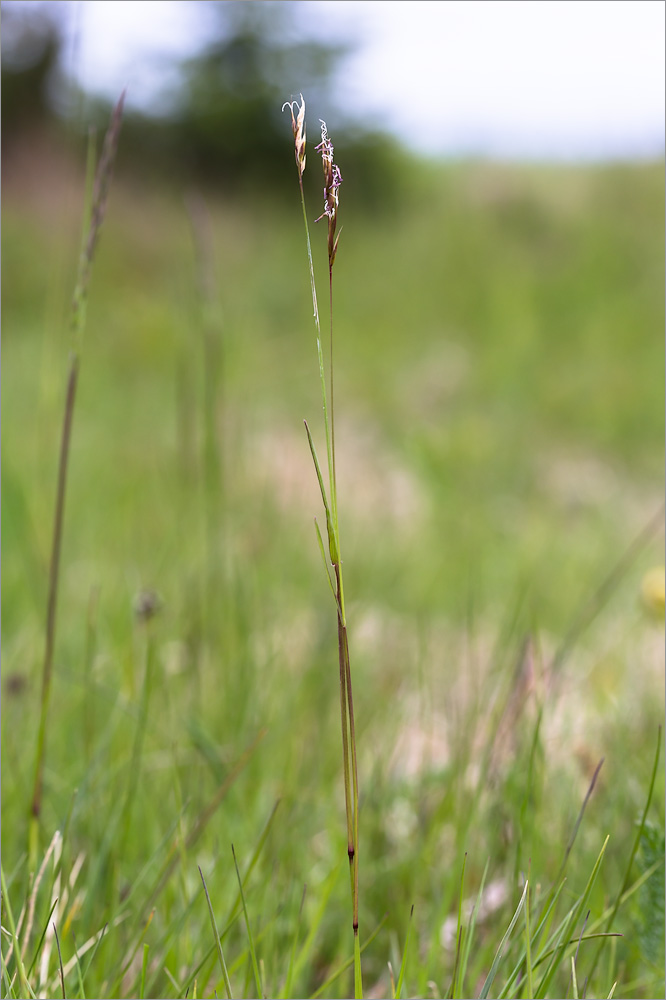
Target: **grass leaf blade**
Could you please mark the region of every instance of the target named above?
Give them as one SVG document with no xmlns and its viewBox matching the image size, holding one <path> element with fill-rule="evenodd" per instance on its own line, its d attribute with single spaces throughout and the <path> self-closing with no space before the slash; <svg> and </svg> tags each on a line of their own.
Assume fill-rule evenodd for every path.
<svg viewBox="0 0 666 1000">
<path fill-rule="evenodd" d="M 198 868 L 203 885 L 209 912 L 210 919 L 223 976 L 228 1000 L 233 1000 L 231 986 L 229 978 L 220 938 L 217 929 L 215 918 L 205 880 L 200 866 Z"/>
</svg>

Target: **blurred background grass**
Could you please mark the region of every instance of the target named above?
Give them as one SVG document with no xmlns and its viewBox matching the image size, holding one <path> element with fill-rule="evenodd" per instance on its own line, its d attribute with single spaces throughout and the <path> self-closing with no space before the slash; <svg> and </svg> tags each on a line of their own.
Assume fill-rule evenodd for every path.
<svg viewBox="0 0 666 1000">
<path fill-rule="evenodd" d="M 424 995 L 428 978 L 444 989 L 451 958 L 439 943 L 466 850 L 473 889 L 489 856 L 493 874 L 533 869 L 553 878 L 595 765 L 606 756 L 595 813 L 579 844 L 583 885 L 606 832 L 613 833 L 599 907 L 621 879 L 663 712 L 663 629 L 639 603 L 641 578 L 663 560 L 661 536 L 654 531 L 554 679 L 550 669 L 555 651 L 614 565 L 660 508 L 663 482 L 663 162 L 554 166 L 421 161 L 385 137 L 332 134 L 343 175 L 335 318 L 340 503 L 361 771 L 361 922 L 367 933 L 389 911 L 388 935 L 367 954 L 366 981 L 382 984 L 389 941 L 395 954 L 414 901 L 420 942 L 412 989 Z M 266 933 L 262 953 L 276 985 L 284 969 L 303 884 L 308 882 L 307 925 L 336 879 L 311 963 L 299 971 L 301 988 L 312 991 L 347 948 L 344 859 L 334 621 L 312 525 L 320 505 L 301 419 L 307 417 L 316 435 L 320 403 L 306 261 L 289 122 L 278 118 L 269 143 L 259 111 L 240 155 L 223 145 L 243 106 L 211 122 L 208 105 L 206 141 L 196 146 L 196 113 L 177 121 L 128 119 L 93 277 L 71 456 L 43 825 L 44 844 L 67 823 L 69 855 L 85 852 L 86 893 L 70 923 L 79 942 L 120 909 L 132 887 L 130 917 L 96 965 L 96 986 L 113 981 L 113 966 L 148 913 L 137 877 L 174 829 L 197 818 L 241 752 L 265 728 L 266 734 L 214 820 L 166 888 L 155 919 L 153 988 L 164 990 L 163 965 L 183 984 L 207 934 L 195 860 L 204 868 L 215 903 L 235 892 L 229 841 L 247 861 L 277 798 L 282 800 L 248 904 Z M 86 143 L 75 123 L 55 117 L 43 96 L 53 52 L 46 46 L 24 115 L 13 113 L 30 71 L 3 68 L 2 429 L 3 864 L 21 885 L 38 704 L 52 513 L 68 351 L 68 316 L 80 235 Z M 146 640 L 156 660 L 143 760 L 129 836 L 106 844 L 125 792 L 143 679 Z M 649 996 L 656 976 L 632 935 L 615 960 L 637 995 Z M 164 604 L 146 639 L 131 612 L 137 593 L 156 590 Z M 309 144 L 309 214 L 319 213 L 321 178 Z M 482 746 L 493 747 L 487 788 L 477 788 Z M 259 106 L 291 96 L 279 75 Z M 325 276 L 325 237 L 315 229 L 315 266 Z M 312 138 L 318 110 L 304 84 L 304 89 Z M 210 299 L 201 299 L 201 268 L 210 270 Z M 326 64 L 314 58 L 310 72 L 321 88 Z M 197 265 L 196 238 L 210 241 Z M 492 952 L 499 934 L 481 935 Z"/>
</svg>

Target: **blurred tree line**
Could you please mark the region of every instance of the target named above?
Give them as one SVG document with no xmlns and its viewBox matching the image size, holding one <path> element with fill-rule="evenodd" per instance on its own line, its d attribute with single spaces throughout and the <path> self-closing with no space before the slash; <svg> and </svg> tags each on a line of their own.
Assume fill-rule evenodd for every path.
<svg viewBox="0 0 666 1000">
<path fill-rule="evenodd" d="M 392 138 L 364 128 L 338 108 L 334 96 L 335 78 L 345 57 L 353 50 L 353 43 L 329 44 L 304 38 L 299 21 L 303 17 L 296 0 L 228 0 L 221 2 L 198 0 L 206 9 L 211 35 L 199 55 L 178 63 L 178 85 L 166 93 L 167 113 L 126 113 L 121 146 L 121 164 L 148 175 L 220 185 L 233 190 L 271 190 L 295 169 L 290 153 L 291 133 L 289 115 L 280 111 L 284 101 L 303 93 L 307 97 L 310 151 L 320 138 L 314 131 L 319 114 L 331 114 L 336 155 L 344 167 L 346 197 L 354 197 L 376 209 L 399 178 L 404 155 Z M 90 124 L 105 128 L 112 102 L 80 94 L 66 74 L 65 29 L 57 4 L 3 5 L 2 96 L 3 155 L 26 129 L 57 127 L 63 135 L 76 136 Z"/>
</svg>

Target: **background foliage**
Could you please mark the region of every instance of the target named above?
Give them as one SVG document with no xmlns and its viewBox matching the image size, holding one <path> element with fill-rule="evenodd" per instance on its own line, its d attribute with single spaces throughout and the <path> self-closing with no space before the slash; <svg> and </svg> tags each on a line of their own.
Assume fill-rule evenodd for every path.
<svg viewBox="0 0 666 1000">
<path fill-rule="evenodd" d="M 365 987 L 389 996 L 388 958 L 398 970 L 412 903 L 415 907 L 405 994 L 445 996 L 451 982 L 461 866 L 467 854 L 464 898 L 474 898 L 489 858 L 488 893 L 469 967 L 468 987 L 478 993 L 529 869 L 542 890 L 555 878 L 594 769 L 606 759 L 570 859 L 566 894 L 581 893 L 606 835 L 612 836 L 590 904 L 594 922 L 620 888 L 645 795 L 663 706 L 663 629 L 639 599 L 642 575 L 663 557 L 656 531 L 602 584 L 661 506 L 663 462 L 663 164 L 541 167 L 422 163 L 359 135 L 348 154 L 340 141 L 342 235 L 336 265 L 336 391 L 341 517 L 361 772 L 361 937 L 389 916 L 364 956 Z M 177 996 L 197 977 L 201 996 L 219 977 L 197 866 L 202 865 L 221 931 L 238 895 L 229 843 L 250 875 L 245 889 L 269 997 L 283 989 L 295 936 L 293 995 L 310 995 L 349 954 L 334 621 L 311 522 L 320 505 L 301 418 L 316 429 L 320 403 L 308 284 L 289 121 L 276 115 L 283 93 L 256 72 L 258 38 L 244 22 L 187 71 L 189 114 L 163 123 L 128 123 L 93 277 L 70 470 L 42 848 L 63 832 L 62 878 L 81 866 L 58 911 L 63 960 L 106 923 L 109 929 L 85 976 L 85 995 L 139 995 L 143 940 L 149 945 L 144 995 Z M 3 862 L 17 913 L 27 890 L 25 852 L 57 454 L 69 344 L 67 321 L 78 252 L 85 152 L 82 139 L 51 120 L 8 123 L 3 60 L 3 332 L 3 745 Z M 663 992 L 662 873 L 619 910 L 620 938 L 608 948 L 596 974 L 596 996 L 620 979 L 624 997 Z M 237 919 L 223 940 L 238 993 L 252 994 L 246 935 Z M 663 854 L 663 789 L 661 781 L 633 877 Z M 310 215 L 320 213 L 321 181 L 311 142 L 307 175 Z M 135 615 L 137 594 L 157 592 L 161 610 L 148 624 Z M 37 897 L 37 926 L 49 918 L 50 881 Z M 315 264 L 325 276 L 325 236 L 316 229 Z M 168 146 L 189 151 L 174 168 L 163 169 Z M 313 140 L 318 105 L 302 84 Z M 238 55 L 236 83 L 217 72 Z M 215 92 L 215 120 L 199 103 Z M 347 995 L 344 975 L 325 994 Z M 563 972 L 552 996 L 569 988 Z M 224 97 L 240 86 L 240 104 Z"/>
</svg>

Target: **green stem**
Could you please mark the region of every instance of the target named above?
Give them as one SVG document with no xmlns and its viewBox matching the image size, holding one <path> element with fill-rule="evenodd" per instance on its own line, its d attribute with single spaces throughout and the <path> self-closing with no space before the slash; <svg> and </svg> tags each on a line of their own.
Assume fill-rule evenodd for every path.
<svg viewBox="0 0 666 1000">
<path fill-rule="evenodd" d="M 105 212 L 109 184 L 118 143 L 125 93 L 123 92 L 114 110 L 105 138 L 98 170 L 94 171 L 94 145 L 91 137 L 88 148 L 86 186 L 88 193 L 84 215 L 84 234 L 87 227 L 87 238 L 82 242 L 76 283 L 72 301 L 70 321 L 74 349 L 71 357 L 61 441 L 49 580 L 44 660 L 43 665 L 40 719 L 37 740 L 35 772 L 28 827 L 29 871 L 35 871 L 39 844 L 39 821 L 41 812 L 46 735 L 53 669 L 53 657 L 55 642 L 56 616 L 68 462 L 79 368 L 79 358 L 85 325 L 88 288 L 95 249 Z"/>
<path fill-rule="evenodd" d="M 354 849 L 353 882 L 352 890 L 353 894 L 353 921 L 354 933 L 358 934 L 358 898 L 359 894 L 358 875 L 358 846 L 359 842 L 358 825 L 358 776 L 354 714 L 348 639 L 346 625 L 342 624 L 341 628 L 345 669 L 345 684 L 347 700 L 347 713 L 349 724 L 349 738 L 351 753 L 351 778 L 353 802 L 352 810 L 353 822 L 353 845 Z"/>
<path fill-rule="evenodd" d="M 150 620 L 141 624 L 140 641 L 143 647 L 143 671 L 142 686 L 132 752 L 127 786 L 122 814 L 122 828 L 120 836 L 121 849 L 119 853 L 120 857 L 124 857 L 130 837 L 131 820 L 141 772 L 146 728 L 148 718 L 154 667 L 154 659 L 153 640 Z"/>
<path fill-rule="evenodd" d="M 349 730 L 348 706 L 349 702 L 348 673 L 346 650 L 346 631 L 341 612 L 338 609 L 338 639 L 340 682 L 340 699 L 343 753 L 343 767 L 349 861 L 352 878 L 352 898 L 354 894 L 353 868 L 355 856 L 355 847 L 352 799 L 353 791 L 350 767 Z M 340 608 L 340 567 L 336 563 L 334 567 L 336 579 L 336 597 Z"/>
<path fill-rule="evenodd" d="M 343 772 L 353 918 L 354 946 L 355 998 L 362 998 L 362 976 L 358 927 L 359 895 L 358 860 L 358 773 L 350 662 L 342 576 L 337 505 L 337 492 L 335 452 L 334 402 L 333 313 L 332 261 L 329 250 L 329 295 L 330 411 L 327 399 L 327 388 L 321 338 L 321 327 L 318 308 L 309 230 L 302 179 L 299 171 L 299 185 L 305 230 L 315 325 L 326 442 L 329 479 L 329 498 L 328 502 L 312 440 L 306 423 L 306 428 L 326 512 L 330 558 L 335 574 L 335 587 L 334 594 L 337 606 L 341 725 L 343 750 Z"/>
<path fill-rule="evenodd" d="M 67 470 L 71 439 L 72 424 L 78 379 L 79 365 L 79 354 L 72 354 L 67 389 L 60 452 L 49 579 L 45 650 L 42 677 L 41 708 L 37 742 L 35 769 L 29 824 L 29 852 L 30 870 L 35 871 L 38 849 L 39 821 L 41 812 L 46 734 L 51 691 L 56 625 L 56 615 L 67 476 Z"/>
<path fill-rule="evenodd" d="M 335 481 L 333 462 L 333 449 L 329 422 L 324 362 L 321 344 L 321 328 L 317 300 L 311 244 L 303 186 L 301 176 L 299 182 L 302 210 L 306 235 L 307 251 L 312 294 L 314 316 L 316 331 L 316 339 L 322 397 L 330 489 L 333 495 Z M 337 504 L 332 494 L 331 498 L 333 522 L 332 526 L 336 544 L 337 542 Z M 332 562 L 336 561 L 336 552 L 331 552 Z M 329 531 L 329 544 L 333 543 Z"/>
<path fill-rule="evenodd" d="M 330 402 L 331 424 L 331 499 L 333 523 L 336 536 L 338 535 L 337 502 L 337 489 L 335 443 L 334 402 L 334 367 L 333 344 L 333 298 L 332 265 L 329 265 L 329 343 L 330 365 Z M 338 539 L 338 556 L 339 554 L 339 537 Z"/>
</svg>

